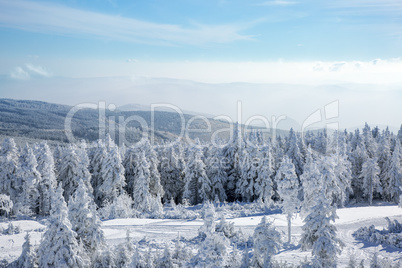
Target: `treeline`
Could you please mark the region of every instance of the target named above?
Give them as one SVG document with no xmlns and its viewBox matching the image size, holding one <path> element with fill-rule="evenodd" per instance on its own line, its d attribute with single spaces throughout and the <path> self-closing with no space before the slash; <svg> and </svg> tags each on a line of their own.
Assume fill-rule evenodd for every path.
<svg viewBox="0 0 402 268">
<path fill-rule="evenodd" d="M 377 127 L 372 129 L 366 124 L 362 133 L 357 129 L 354 133 L 342 132 L 307 132 L 303 138 L 300 133 L 291 130 L 288 136 L 265 140 L 261 132 L 255 131 L 244 133 L 236 128 L 230 141 L 225 144 L 202 144 L 198 141 L 192 144 L 176 143 L 153 146 L 146 140 L 127 149 L 124 145 L 119 147 L 109 138 L 89 144 L 85 142 L 56 147 L 52 152 L 46 142 L 18 148 L 12 139 L 5 139 L 0 150 L 0 193 L 6 196 L 1 198 L 13 204 L 8 210 L 3 207 L 0 213 L 14 215 L 22 214 L 35 215 L 48 215 L 51 208 L 50 193 L 61 183 L 64 197 L 67 203 L 82 181 L 95 202 L 103 217 L 136 216 L 147 214 L 157 218 L 162 212 L 162 204 L 169 202 L 195 204 L 211 201 L 227 202 L 238 201 L 250 202 L 258 201 L 270 206 L 275 202 L 283 199 L 285 178 L 291 178 L 289 183 L 297 189 L 295 202 L 302 202 L 317 178 L 329 199 L 339 207 L 345 205 L 352 199 L 359 201 L 365 200 L 371 203 L 374 198 L 398 203 L 402 192 L 401 150 L 402 128 L 396 136 L 387 129 L 380 131 Z"/>
</svg>

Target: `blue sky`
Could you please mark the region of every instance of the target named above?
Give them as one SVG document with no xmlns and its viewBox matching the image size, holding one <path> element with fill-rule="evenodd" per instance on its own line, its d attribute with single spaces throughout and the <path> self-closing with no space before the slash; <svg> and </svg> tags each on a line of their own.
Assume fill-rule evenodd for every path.
<svg viewBox="0 0 402 268">
<path fill-rule="evenodd" d="M 2 40 L 0 53 L 4 57 L 23 57 L 29 55 L 44 57 L 112 59 L 116 60 L 130 58 L 155 61 L 184 60 L 227 61 L 306 60 L 362 60 L 385 59 L 399 57 L 402 44 L 402 2 L 389 0 L 319 1 L 222 1 L 111 1 L 104 0 L 94 1 L 2 1 L 0 20 Z"/>
<path fill-rule="evenodd" d="M 283 84 L 320 86 L 346 84 L 349 91 L 342 90 L 335 96 L 322 92 L 324 100 L 311 99 L 309 108 L 322 106 L 336 98 L 350 105 L 358 105 L 351 100 L 356 88 L 364 92 L 358 85 L 368 84 L 371 92 L 381 90 L 396 94 L 402 84 L 402 2 L 395 0 L 352 0 L 324 1 L 312 0 L 302 1 L 270 0 L 231 1 L 227 0 L 207 1 L 164 0 L 134 1 L 104 0 L 38 1 L 0 0 L 0 74 L 2 78 L 0 93 L 3 97 L 26 98 L 41 95 L 43 100 L 72 104 L 82 101 L 96 101 L 96 98 L 111 99 L 113 91 L 104 89 L 102 94 L 96 94 L 87 79 L 111 77 L 131 78 L 132 88 L 120 99 L 112 99 L 115 103 L 140 102 L 147 105 L 154 100 L 136 95 L 137 82 L 144 78 L 165 78 L 215 84 L 241 82 L 246 83 Z M 66 79 L 73 79 L 76 86 L 83 89 L 74 99 L 64 97 L 61 91 L 50 99 L 48 92 L 64 87 L 59 83 L 65 83 Z M 178 93 L 176 105 L 194 107 L 191 100 L 182 98 Z M 217 113 L 226 112 L 205 105 L 195 108 L 206 112 Z M 294 105 L 288 107 L 284 98 L 284 105 L 293 115 L 298 113 Z M 368 116 L 345 124 L 349 125 L 372 118 Z M 230 91 L 221 89 L 214 94 L 228 95 Z M 368 110 L 375 104 L 368 101 L 365 106 Z M 242 92 L 237 99 L 245 98 L 248 92 Z M 394 119 L 388 121 L 395 125 L 400 124 Z M 384 93 L 383 97 L 388 101 L 392 98 Z M 29 94 L 24 90 L 27 85 L 31 88 Z M 274 109 L 266 113 L 278 113 Z M 253 98 L 248 98 L 248 102 L 253 103 Z"/>
</svg>

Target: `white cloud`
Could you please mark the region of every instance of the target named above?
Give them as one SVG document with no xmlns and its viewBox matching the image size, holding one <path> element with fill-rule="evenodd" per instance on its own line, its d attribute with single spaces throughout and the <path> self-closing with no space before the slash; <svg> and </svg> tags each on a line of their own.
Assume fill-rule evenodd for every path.
<svg viewBox="0 0 402 268">
<path fill-rule="evenodd" d="M 329 71 L 332 72 L 336 72 L 340 71 L 343 67 L 347 65 L 347 62 L 339 62 L 331 64 L 330 68 L 329 66 Z"/>
<path fill-rule="evenodd" d="M 27 63 L 24 67 L 18 66 L 13 69 L 10 75 L 11 79 L 22 80 L 27 80 L 32 79 L 30 78 L 34 76 L 45 77 L 51 77 L 51 74 L 47 71 L 42 66 L 30 64 L 31 63 Z"/>
<path fill-rule="evenodd" d="M 29 73 L 24 70 L 23 68 L 18 66 L 13 69 L 10 75 L 10 76 L 12 79 L 21 80 L 29 80 L 30 78 L 30 77 Z"/>
<path fill-rule="evenodd" d="M 189 27 L 185 27 L 178 25 L 154 23 L 135 19 L 75 9 L 64 6 L 47 3 L 42 3 L 23 1 L 6 1 L 0 0 L 0 8 L 3 12 L 0 13 L 0 24 L 4 27 L 14 28 L 27 31 L 38 32 L 49 34 L 71 35 L 109 39 L 127 42 L 163 45 L 178 45 L 182 44 L 199 45 L 214 43 L 225 43 L 240 40 L 251 40 L 252 36 L 244 35 L 239 32 L 251 26 L 251 23 L 241 24 L 207 25 L 199 24 L 194 24 Z"/>
<path fill-rule="evenodd" d="M 46 77 L 50 77 L 50 74 L 41 66 L 36 66 L 28 63 L 26 64 L 25 65 L 26 69 L 32 73 L 32 74 L 41 76 Z"/>
</svg>

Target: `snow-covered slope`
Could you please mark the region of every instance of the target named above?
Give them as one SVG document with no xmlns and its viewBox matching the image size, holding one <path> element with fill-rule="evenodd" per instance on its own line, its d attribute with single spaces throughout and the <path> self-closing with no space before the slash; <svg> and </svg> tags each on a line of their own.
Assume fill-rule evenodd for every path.
<svg viewBox="0 0 402 268">
<path fill-rule="evenodd" d="M 343 208 L 336 210 L 339 217 L 335 223 L 338 230 L 338 237 L 344 242 L 345 246 L 339 259 L 339 267 L 345 267 L 349 260 L 349 256 L 353 251 L 359 261 L 364 259 L 366 267 L 375 251 L 382 257 L 387 257 L 395 261 L 401 260 L 402 253 L 401 249 L 388 246 L 376 245 L 356 240 L 351 234 L 362 226 L 374 225 L 378 229 L 386 228 L 387 224 L 385 217 L 402 221 L 402 209 L 394 205 L 378 204 L 374 206 L 364 206 Z M 102 222 L 108 245 L 114 245 L 123 242 L 126 236 L 127 229 L 133 241 L 146 240 L 148 245 L 157 249 L 163 249 L 165 244 L 173 246 L 172 240 L 177 239 L 178 236 L 189 240 L 198 235 L 198 230 L 203 223 L 202 219 L 189 220 L 185 219 L 131 219 L 115 219 Z M 34 243 L 38 243 L 45 229 L 44 221 L 40 223 L 35 221 L 24 220 L 12 222 L 14 226 L 20 226 L 21 233 L 9 235 L 0 235 L 0 259 L 11 261 L 17 258 L 21 252 L 21 248 L 24 241 L 25 232 L 31 232 Z M 275 258 L 290 263 L 298 263 L 311 256 L 311 252 L 302 252 L 297 244 L 301 234 L 302 218 L 296 217 L 292 224 L 292 244 L 284 246 Z M 234 224 L 236 228 L 241 228 L 244 234 L 252 236 L 255 226 L 260 222 L 263 215 L 256 215 L 246 217 L 230 218 L 226 219 Z M 280 214 L 272 214 L 267 217 L 273 221 L 278 230 L 283 233 L 283 240 L 286 241 L 286 226 L 287 222 L 285 216 Z M 1 222 L 0 229 L 7 229 L 9 222 Z"/>
</svg>

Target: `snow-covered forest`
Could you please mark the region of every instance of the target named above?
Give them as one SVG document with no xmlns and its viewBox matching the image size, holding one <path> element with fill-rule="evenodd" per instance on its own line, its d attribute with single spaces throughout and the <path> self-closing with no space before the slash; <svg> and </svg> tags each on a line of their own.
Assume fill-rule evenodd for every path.
<svg viewBox="0 0 402 268">
<path fill-rule="evenodd" d="M 236 128 L 229 142 L 223 141 L 219 146 L 200 142 L 151 145 L 149 141 L 142 141 L 133 147 L 117 146 L 110 137 L 90 144 L 83 142 L 50 148 L 45 142 L 17 147 L 12 138 L 3 140 L 0 150 L 0 215 L 4 223 L 9 223 L 1 232 L 5 237 L 22 231 L 13 225 L 20 220 L 31 220 L 46 224 L 38 244 L 32 243 L 30 233 L 26 233 L 21 255 L 16 261 L 3 260 L 3 264 L 12 267 L 293 267 L 336 267 L 344 245 L 335 225 L 337 209 L 358 204 L 371 205 L 376 202 L 390 203 L 402 205 L 402 128 L 395 134 L 386 129 L 372 128 L 366 124 L 364 128 L 353 132 L 341 131 L 313 131 L 302 134 L 291 130 L 287 136 L 279 136 L 274 139 L 265 137 L 261 131 L 244 132 Z M 125 218 L 148 219 L 204 219 L 194 240 L 176 239 L 174 244 L 157 249 L 131 238 L 129 232 L 124 242 L 111 246 L 107 243 L 102 225 L 105 221 Z M 271 220 L 264 216 L 249 236 L 226 218 L 253 215 L 268 215 L 281 212 L 287 220 L 286 233 L 278 231 Z M 276 260 L 277 252 L 293 246 L 310 253 L 311 258 L 291 264 Z M 402 226 L 396 221 L 389 224 L 393 239 L 387 239 L 387 245 L 402 249 Z M 399 267 L 401 259 L 390 260 L 374 254 L 365 264 L 371 267 Z M 297 242 L 292 235 L 292 224 L 297 214 L 302 218 L 301 234 Z M 378 231 L 371 227 L 360 231 L 356 236 L 363 239 Z M 349 267 L 358 267 L 361 261 L 350 254 Z"/>
</svg>

